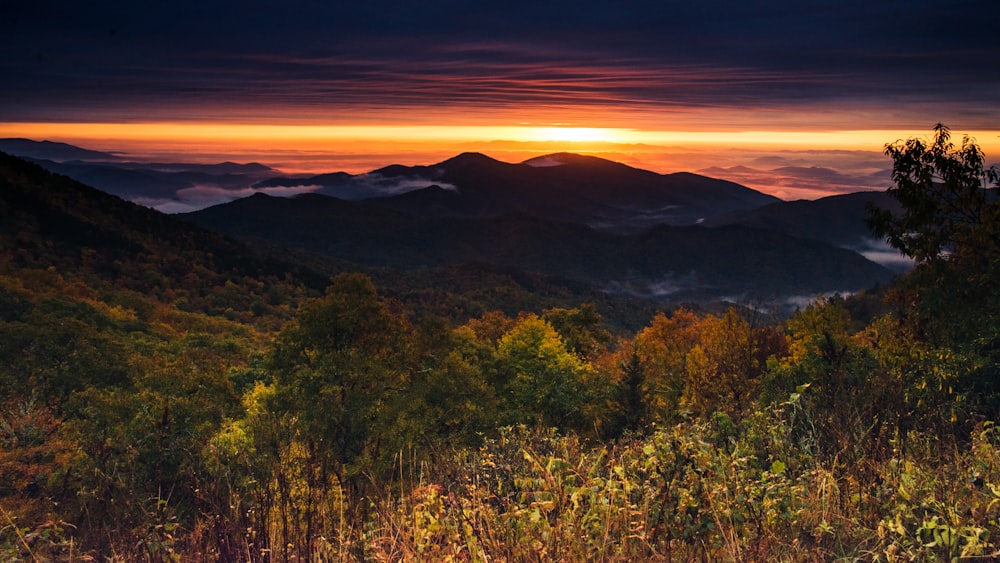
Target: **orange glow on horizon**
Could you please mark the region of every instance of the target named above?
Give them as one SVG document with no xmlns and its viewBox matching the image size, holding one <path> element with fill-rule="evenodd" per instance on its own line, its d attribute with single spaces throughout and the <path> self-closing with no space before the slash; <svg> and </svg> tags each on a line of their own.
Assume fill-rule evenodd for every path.
<svg viewBox="0 0 1000 563">
<path fill-rule="evenodd" d="M 39 139 L 107 140 L 112 139 L 128 142 L 142 142 L 157 141 L 166 143 L 181 142 L 270 142 L 283 144 L 293 142 L 306 144 L 343 141 L 419 142 L 423 143 L 446 142 L 492 141 L 545 142 L 557 141 L 566 142 L 631 143 L 638 142 L 634 130 L 619 128 L 548 127 L 526 125 L 509 126 L 445 125 L 285 125 L 261 124 L 197 123 L 0 123 L 0 136 L 21 136 Z"/>
<path fill-rule="evenodd" d="M 599 127 L 549 127 L 529 125 L 504 126 L 488 125 L 291 125 L 212 123 L 22 123 L 0 123 L 0 137 L 18 136 L 49 140 L 62 139 L 178 142 L 231 141 L 315 142 L 332 141 L 406 141 L 439 142 L 443 141 L 594 142 L 629 144 L 701 144 L 743 146 L 764 146 L 875 149 L 881 150 L 885 143 L 904 138 L 929 136 L 930 131 L 907 130 L 775 131 L 676 131 Z M 981 147 L 1000 145 L 1000 130 L 984 130 L 967 132 L 953 131 L 960 138 L 966 134 L 976 139 Z"/>
<path fill-rule="evenodd" d="M 180 158 L 201 162 L 251 158 L 292 172 L 330 171 L 331 167 L 352 173 L 363 172 L 388 164 L 428 164 L 471 149 L 502 160 L 513 157 L 513 162 L 553 152 L 578 152 L 604 156 L 660 172 L 692 168 L 669 155 L 698 152 L 719 155 L 724 151 L 791 151 L 832 150 L 881 152 L 886 143 L 914 137 L 929 138 L 929 130 L 759 131 L 676 131 L 599 127 L 516 125 L 512 126 L 478 125 L 339 125 L 192 123 L 0 123 L 0 137 L 17 137 L 64 142 L 98 150 L 125 152 L 129 157 Z M 953 130 L 956 144 L 968 133 L 987 154 L 988 163 L 1000 160 L 1000 130 L 967 131 Z"/>
</svg>

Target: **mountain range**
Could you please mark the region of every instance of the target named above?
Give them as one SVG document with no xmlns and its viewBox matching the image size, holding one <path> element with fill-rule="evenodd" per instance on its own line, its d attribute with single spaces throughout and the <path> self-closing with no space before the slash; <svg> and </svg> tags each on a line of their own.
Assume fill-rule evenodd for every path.
<svg viewBox="0 0 1000 563">
<path fill-rule="evenodd" d="M 871 192 L 789 203 L 734 183 L 689 173 L 659 174 L 590 156 L 558 153 L 511 165 L 477 153 L 466 153 L 430 166 L 390 166 L 357 176 L 341 172 L 292 177 L 260 164 L 156 164 L 129 162 L 111 153 L 98 153 L 83 161 L 87 149 L 37 144 L 33 161 L 54 172 L 64 174 L 132 200 L 174 196 L 208 179 L 229 195 L 253 194 L 177 216 L 278 257 L 291 257 L 325 273 L 352 268 L 408 275 L 434 286 L 435 272 L 451 272 L 477 263 L 489 271 L 523 272 L 590 287 L 590 293 L 652 300 L 659 303 L 727 299 L 777 302 L 795 296 L 857 291 L 889 280 L 893 272 L 861 255 L 882 250 L 863 227 L 867 205 L 893 206 L 886 194 Z M 35 146 L 16 139 L 19 151 Z M 0 149 L 11 147 L 11 140 L 0 140 Z M 69 159 L 56 162 L 54 151 Z M 266 194 L 299 194 L 289 198 Z"/>
<path fill-rule="evenodd" d="M 557 153 L 515 164 L 501 162 L 479 153 L 465 153 L 434 165 L 409 167 L 396 165 L 379 169 L 365 175 L 328 174 L 314 177 L 270 178 L 258 186 L 317 185 L 316 193 L 347 199 L 373 199 L 371 193 L 381 193 L 379 206 L 419 217 L 492 217 L 508 214 L 522 214 L 552 220 L 584 224 L 614 232 L 636 232 L 658 224 L 694 224 L 716 214 L 752 209 L 781 200 L 734 183 L 689 173 L 659 174 L 591 156 Z"/>
</svg>

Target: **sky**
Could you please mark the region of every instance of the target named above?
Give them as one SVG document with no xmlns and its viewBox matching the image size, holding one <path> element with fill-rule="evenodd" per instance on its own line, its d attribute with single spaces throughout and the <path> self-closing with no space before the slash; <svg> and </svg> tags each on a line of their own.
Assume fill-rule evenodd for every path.
<svg viewBox="0 0 1000 563">
<path fill-rule="evenodd" d="M 471 149 L 511 162 L 562 150 L 595 154 L 660 172 L 695 171 L 737 181 L 787 199 L 887 187 L 889 163 L 881 151 L 885 143 L 929 133 L 941 121 L 958 135 L 971 134 L 994 163 L 1000 158 L 1000 3 L 993 0 L 765 0 L 506 2 L 425 0 L 420 2 L 289 0 L 284 2 L 185 0 L 167 2 L 0 0 L 0 136 L 55 140 L 152 159 L 260 161 L 290 171 L 368 171 L 391 163 L 430 164 Z"/>
</svg>

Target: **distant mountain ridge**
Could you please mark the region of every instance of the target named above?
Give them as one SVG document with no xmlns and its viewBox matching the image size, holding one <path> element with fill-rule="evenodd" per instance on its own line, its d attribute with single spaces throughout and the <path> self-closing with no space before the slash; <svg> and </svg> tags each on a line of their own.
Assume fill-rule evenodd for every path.
<svg viewBox="0 0 1000 563">
<path fill-rule="evenodd" d="M 395 165 L 373 171 L 365 177 L 383 182 L 394 180 L 436 189 L 428 196 L 388 196 L 380 198 L 379 205 L 420 217 L 484 217 L 518 213 L 552 220 L 579 223 L 618 233 L 637 232 L 657 224 L 685 225 L 694 224 L 716 214 L 755 208 L 781 200 L 737 184 L 688 173 L 660 174 L 591 156 L 557 153 L 515 164 L 501 162 L 479 153 L 465 153 L 434 165 L 410 167 Z M 317 192 L 344 198 L 344 177 L 339 177 L 334 182 L 319 188 Z M 441 189 L 451 189 L 458 197 L 441 194 Z M 268 179 L 268 185 L 280 185 L 280 178 Z"/>
<path fill-rule="evenodd" d="M 361 175 L 342 172 L 289 176 L 262 164 L 206 164 L 130 162 L 123 157 L 59 143 L 21 139 L 0 139 L 0 149 L 33 161 L 55 173 L 64 174 L 93 187 L 166 212 L 191 211 L 258 193 L 289 195 L 310 191 L 349 200 L 380 199 L 382 206 L 422 217 L 483 217 L 519 213 L 552 220 L 579 223 L 619 233 L 636 232 L 658 224 L 691 225 L 719 214 L 752 209 L 781 200 L 732 182 L 689 173 L 660 174 L 592 156 L 558 152 L 515 164 L 502 162 L 480 153 L 465 153 L 429 166 L 390 165 Z M 430 188 L 427 194 L 405 195 Z M 440 192 L 451 191 L 459 197 Z"/>
<path fill-rule="evenodd" d="M 104 161 L 110 162 L 120 160 L 119 156 L 110 153 L 86 149 L 69 144 L 49 141 L 38 141 L 22 138 L 2 138 L 0 142 L 0 151 L 9 154 L 25 158 L 41 160 L 47 160 L 59 162 L 73 160 Z"/>
</svg>

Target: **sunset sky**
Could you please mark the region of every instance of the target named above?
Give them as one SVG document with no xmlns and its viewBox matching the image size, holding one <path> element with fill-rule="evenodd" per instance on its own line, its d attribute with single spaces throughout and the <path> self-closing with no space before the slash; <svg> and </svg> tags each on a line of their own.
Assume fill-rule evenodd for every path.
<svg viewBox="0 0 1000 563">
<path fill-rule="evenodd" d="M 413 2 L 291 0 L 287 2 L 211 1 L 139 2 L 0 0 L 0 136 L 55 140 L 146 158 L 258 161 L 291 171 L 367 171 L 390 163 L 429 164 L 471 149 L 511 162 L 562 150 L 596 154 L 659 172 L 690 170 L 734 180 L 788 199 L 885 186 L 888 164 L 880 149 L 886 142 L 928 133 L 937 121 L 977 139 L 992 163 L 1000 159 L 1000 1 L 926 0 L 624 2 L 620 1 L 528 2 L 425 1 Z"/>
</svg>

